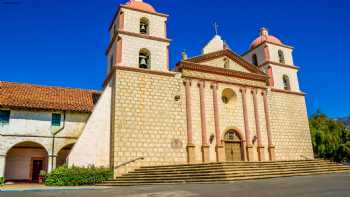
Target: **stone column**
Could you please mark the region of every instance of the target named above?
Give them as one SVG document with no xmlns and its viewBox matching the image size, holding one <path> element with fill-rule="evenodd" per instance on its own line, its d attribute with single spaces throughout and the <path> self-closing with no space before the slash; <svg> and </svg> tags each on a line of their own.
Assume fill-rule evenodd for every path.
<svg viewBox="0 0 350 197">
<path fill-rule="evenodd" d="M 192 113 L 191 108 L 192 110 L 192 105 L 191 98 L 192 100 L 191 91 L 191 79 L 186 79 L 184 82 L 185 86 L 186 102 L 186 108 L 187 126 L 187 160 L 189 164 L 194 163 L 195 161 L 195 146 L 193 143 L 193 139 L 192 120 Z"/>
<path fill-rule="evenodd" d="M 244 117 L 245 138 L 246 136 L 246 150 L 247 160 L 249 161 L 253 161 L 253 154 L 254 156 L 253 148 L 252 144 L 250 131 L 249 124 L 248 113 L 247 109 L 246 94 L 246 88 L 241 88 L 240 91 L 242 95 L 243 115 Z"/>
<path fill-rule="evenodd" d="M 0 155 L 0 177 L 5 177 L 5 171 L 6 159 L 6 155 Z"/>
<path fill-rule="evenodd" d="M 205 92 L 204 94 L 205 83 L 204 81 L 200 81 L 198 84 L 199 88 L 200 102 L 200 108 L 201 122 L 202 140 L 202 159 L 203 163 L 205 163 L 209 162 L 209 147 L 207 141 L 207 137 L 206 122 L 205 103 Z"/>
<path fill-rule="evenodd" d="M 257 145 L 258 157 L 259 161 L 264 161 L 264 146 L 262 144 L 262 138 L 260 125 L 260 121 L 258 108 L 257 95 L 257 90 L 254 90 L 251 92 L 253 96 L 254 109 L 255 119 L 256 130 L 257 136 L 258 147 Z"/>
<path fill-rule="evenodd" d="M 216 156 L 217 162 L 221 162 L 225 160 L 225 153 L 224 148 L 221 142 L 220 122 L 219 116 L 218 99 L 218 85 L 217 83 L 213 83 L 211 87 L 213 92 L 213 97 L 214 115 L 215 132 L 216 138 L 216 146 L 215 148 L 216 152 Z"/>
<path fill-rule="evenodd" d="M 49 155 L 48 159 L 48 163 L 47 172 L 49 173 L 54 169 L 56 168 L 56 161 L 57 155 Z"/>
<path fill-rule="evenodd" d="M 262 93 L 264 104 L 264 109 L 265 113 L 266 125 L 268 139 L 268 143 L 269 159 L 272 161 L 276 160 L 275 159 L 275 147 L 272 142 L 272 135 L 270 123 L 269 111 L 269 107 L 267 95 L 267 91 L 263 92 Z"/>
</svg>

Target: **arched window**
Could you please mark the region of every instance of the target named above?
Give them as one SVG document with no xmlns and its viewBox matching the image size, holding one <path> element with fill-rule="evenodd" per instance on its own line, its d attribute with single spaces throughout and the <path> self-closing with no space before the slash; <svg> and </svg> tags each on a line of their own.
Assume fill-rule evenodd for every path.
<svg viewBox="0 0 350 197">
<path fill-rule="evenodd" d="M 140 24 L 140 33 L 143 34 L 149 34 L 149 20 L 147 18 L 143 17 L 142 19 L 141 17 Z"/>
<path fill-rule="evenodd" d="M 283 75 L 283 81 L 284 89 L 287 90 L 291 90 L 290 84 L 290 80 L 288 76 L 287 75 Z"/>
<path fill-rule="evenodd" d="M 253 54 L 252 57 L 252 64 L 256 66 L 258 66 L 258 59 L 256 54 Z"/>
<path fill-rule="evenodd" d="M 280 63 L 285 64 L 285 60 L 283 51 L 282 50 L 278 50 L 279 61 Z"/>
<path fill-rule="evenodd" d="M 148 69 L 150 68 L 151 62 L 151 55 L 149 51 L 150 50 L 145 49 L 141 49 L 139 53 L 139 68 Z"/>
</svg>

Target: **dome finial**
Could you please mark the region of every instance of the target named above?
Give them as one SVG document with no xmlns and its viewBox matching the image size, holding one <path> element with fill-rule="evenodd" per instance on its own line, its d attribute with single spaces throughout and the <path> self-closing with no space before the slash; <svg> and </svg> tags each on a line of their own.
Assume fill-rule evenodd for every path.
<svg viewBox="0 0 350 197">
<path fill-rule="evenodd" d="M 269 35 L 268 30 L 267 28 L 263 27 L 260 29 L 260 35 L 263 36 L 268 36 Z"/>
</svg>

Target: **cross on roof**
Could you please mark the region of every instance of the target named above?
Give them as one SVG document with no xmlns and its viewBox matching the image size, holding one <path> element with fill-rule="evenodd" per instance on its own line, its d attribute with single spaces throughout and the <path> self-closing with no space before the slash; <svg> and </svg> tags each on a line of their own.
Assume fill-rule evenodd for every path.
<svg viewBox="0 0 350 197">
<path fill-rule="evenodd" d="M 216 35 L 218 35 L 218 28 L 219 26 L 215 21 L 213 25 L 214 26 L 215 34 Z"/>
</svg>

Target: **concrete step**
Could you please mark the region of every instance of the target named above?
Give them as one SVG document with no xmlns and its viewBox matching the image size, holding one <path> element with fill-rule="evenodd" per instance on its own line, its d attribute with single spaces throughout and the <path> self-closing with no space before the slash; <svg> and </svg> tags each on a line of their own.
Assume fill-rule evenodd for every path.
<svg viewBox="0 0 350 197">
<path fill-rule="evenodd" d="M 149 181 L 164 180 L 173 180 L 204 179 L 219 179 L 233 177 L 231 178 L 238 177 L 253 176 L 270 175 L 274 175 L 290 173 L 298 173 L 311 172 L 332 171 L 346 171 L 346 170 L 350 171 L 350 169 L 344 168 L 339 168 L 327 169 L 329 168 L 315 169 L 310 168 L 308 169 L 293 169 L 281 171 L 265 171 L 253 172 L 255 171 L 249 172 L 233 173 L 229 173 L 205 174 L 198 174 L 194 175 L 194 174 L 177 175 L 169 176 L 141 176 L 137 177 L 129 176 L 125 176 L 117 178 L 116 181 L 127 181 L 140 180 L 144 181 L 151 180 Z"/>
<path fill-rule="evenodd" d="M 350 168 L 340 167 L 331 167 L 333 168 L 325 167 L 321 167 L 319 168 L 295 168 L 291 169 L 287 168 L 283 169 L 276 169 L 272 170 L 264 169 L 248 171 L 232 170 L 234 171 L 228 170 L 223 171 L 203 172 L 196 172 L 178 173 L 168 172 L 170 173 L 140 174 L 130 174 L 120 177 L 117 178 L 119 179 L 134 178 L 149 178 L 147 177 L 154 178 L 158 178 L 179 177 L 185 177 L 208 176 L 223 175 L 227 175 L 248 174 L 268 173 L 277 172 L 294 171 L 298 171 L 319 170 L 350 170 Z"/>
<path fill-rule="evenodd" d="M 336 173 L 350 173 L 350 171 L 346 170 L 348 171 L 332 171 L 314 172 L 310 173 L 304 172 L 306 173 L 290 174 L 271 175 L 261 176 L 242 177 L 238 178 L 230 178 L 223 180 L 224 179 L 214 180 L 205 180 L 199 181 L 197 180 L 193 181 L 189 180 L 185 181 L 177 180 L 179 181 L 173 181 L 153 182 L 133 182 L 129 181 L 121 182 L 114 182 L 98 184 L 98 186 L 127 186 L 148 185 L 161 185 L 182 184 L 190 183 L 197 184 L 201 184 L 222 183 L 227 183 L 240 181 L 249 180 L 265 179 L 278 178 L 296 176 L 309 176 L 325 174 Z"/>
<path fill-rule="evenodd" d="M 153 168 L 160 169 L 166 168 L 166 169 L 170 168 L 189 167 L 198 167 L 213 166 L 220 165 L 218 166 L 227 165 L 239 166 L 246 165 L 264 165 L 268 164 L 273 165 L 290 164 L 295 163 L 301 164 L 302 163 L 331 163 L 333 162 L 322 160 L 303 160 L 299 161 L 276 161 L 256 162 L 244 162 L 240 161 L 234 162 L 222 162 L 208 163 L 188 164 L 169 165 L 159 166 L 144 166 L 139 169 L 149 169 Z"/>
<path fill-rule="evenodd" d="M 339 166 L 336 164 L 326 164 L 328 165 L 322 164 L 310 164 L 306 165 L 302 164 L 297 164 L 293 165 L 285 165 L 265 166 L 220 166 L 201 168 L 182 168 L 162 169 L 139 169 L 129 173 L 132 174 L 140 174 L 157 173 L 180 172 L 184 172 L 182 173 L 194 171 L 199 172 L 201 171 L 206 172 L 212 171 L 229 170 L 233 170 L 237 169 L 242 170 L 252 170 L 264 168 L 265 169 L 278 169 L 291 168 L 306 167 L 310 166 L 317 167 L 328 167 Z"/>
<path fill-rule="evenodd" d="M 294 176 L 314 175 L 319 174 L 339 172 L 350 172 L 350 166 L 343 165 L 327 161 L 319 160 L 305 160 L 301 161 L 289 161 L 267 162 L 226 162 L 218 163 L 196 164 L 191 165 L 185 164 L 181 165 L 153 166 L 143 167 L 118 178 L 115 180 L 107 181 L 99 185 L 117 186 L 138 185 L 158 184 L 193 183 L 200 183 L 223 182 L 257 179 L 281 177 Z"/>
</svg>

